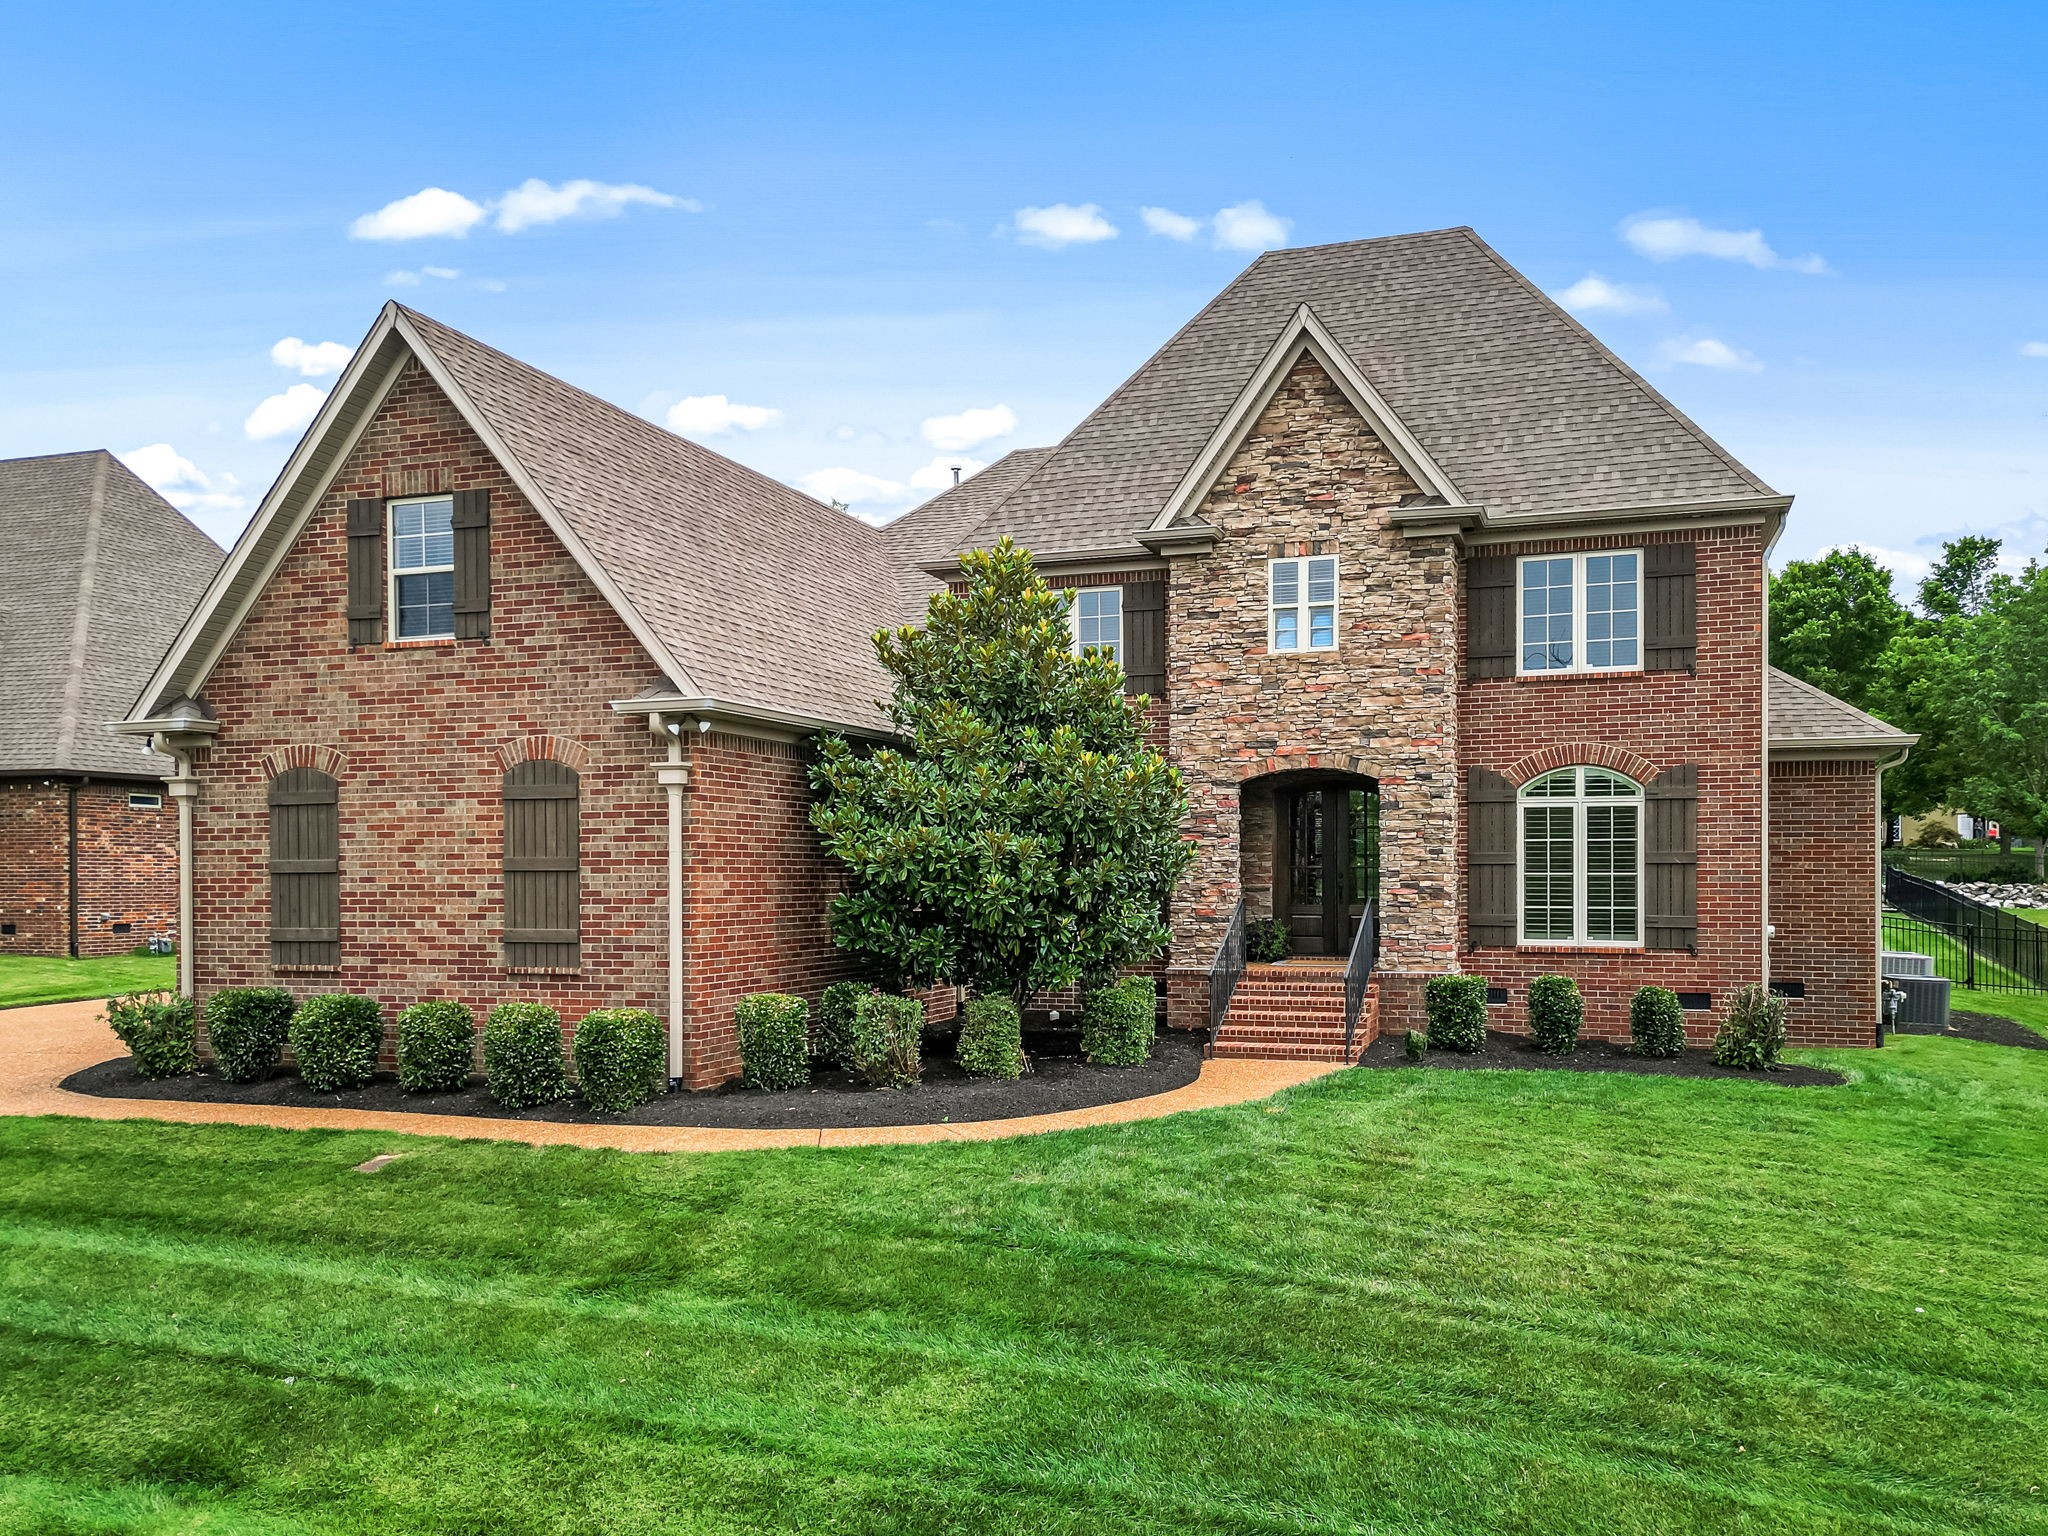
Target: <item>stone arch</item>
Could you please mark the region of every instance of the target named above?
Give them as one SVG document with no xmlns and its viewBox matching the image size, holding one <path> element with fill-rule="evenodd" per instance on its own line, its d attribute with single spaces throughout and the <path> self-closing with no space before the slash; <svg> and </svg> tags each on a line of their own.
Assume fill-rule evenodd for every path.
<svg viewBox="0 0 2048 1536">
<path fill-rule="evenodd" d="M 501 767 L 507 773 L 523 762 L 541 760 L 556 761 L 580 774 L 588 765 L 591 754 L 587 747 L 574 739 L 550 735 L 532 735 L 499 745 L 494 751 Z"/>
<path fill-rule="evenodd" d="M 289 744 L 266 754 L 259 761 L 265 781 L 273 780 L 289 770 L 301 768 L 314 769 L 337 780 L 343 777 L 347 760 L 346 754 L 330 746 L 314 744 Z"/>
<path fill-rule="evenodd" d="M 1519 788 L 1541 774 L 1563 767 L 1582 765 L 1600 767 L 1625 775 L 1639 784 L 1647 785 L 1660 771 L 1658 765 L 1638 752 L 1604 743 L 1573 742 L 1549 746 L 1523 756 L 1499 771 Z"/>
</svg>

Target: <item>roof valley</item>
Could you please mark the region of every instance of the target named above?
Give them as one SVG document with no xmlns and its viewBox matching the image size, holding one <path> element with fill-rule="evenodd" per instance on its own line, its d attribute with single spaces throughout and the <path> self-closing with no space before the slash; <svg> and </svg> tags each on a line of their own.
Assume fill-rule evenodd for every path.
<svg viewBox="0 0 2048 1536">
<path fill-rule="evenodd" d="M 95 454 L 82 537 L 80 565 L 63 700 L 59 708 L 54 767 L 69 768 L 73 762 L 81 708 L 89 638 L 91 633 L 101 536 L 104 525 L 109 455 L 102 451 Z"/>
</svg>

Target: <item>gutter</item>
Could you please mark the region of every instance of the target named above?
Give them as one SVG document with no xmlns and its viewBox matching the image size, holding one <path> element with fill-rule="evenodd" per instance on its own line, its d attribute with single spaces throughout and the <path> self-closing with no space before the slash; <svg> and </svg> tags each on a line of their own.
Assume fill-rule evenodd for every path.
<svg viewBox="0 0 2048 1536">
<path fill-rule="evenodd" d="M 609 708 L 622 715 L 688 717 L 707 723 L 727 722 L 770 728 L 781 734 L 800 736 L 835 732 L 880 740 L 892 738 L 895 733 L 885 726 L 852 724 L 791 711 L 704 696 L 646 695 L 611 701 Z"/>
</svg>

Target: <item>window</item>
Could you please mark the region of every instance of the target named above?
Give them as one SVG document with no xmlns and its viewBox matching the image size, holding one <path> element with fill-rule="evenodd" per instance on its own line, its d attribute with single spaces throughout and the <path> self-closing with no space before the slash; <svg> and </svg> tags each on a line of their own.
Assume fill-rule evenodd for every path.
<svg viewBox="0 0 2048 1536">
<path fill-rule="evenodd" d="M 1099 587 L 1076 589 L 1071 617 L 1076 654 L 1085 654 L 1090 651 L 1103 651 L 1112 660 L 1122 663 L 1122 587 Z"/>
<path fill-rule="evenodd" d="M 453 498 L 444 496 L 392 502 L 390 539 L 391 607 L 396 616 L 395 638 L 402 640 L 453 638 L 455 601 Z"/>
<path fill-rule="evenodd" d="M 1641 555 L 1637 550 L 1523 558 L 1519 563 L 1518 601 L 1521 673 L 1633 670 L 1641 666 Z"/>
<path fill-rule="evenodd" d="M 1333 650 L 1337 647 L 1337 562 L 1334 556 L 1274 560 L 1269 563 L 1269 647 L 1272 651 Z"/>
<path fill-rule="evenodd" d="M 1571 767 L 1545 774 L 1525 785 L 1520 794 L 1521 836 L 1521 938 L 1524 943 L 1635 944 L 1641 939 L 1642 837 L 1643 792 L 1638 784 L 1613 772 L 1593 767 Z"/>
<path fill-rule="evenodd" d="M 155 810 L 162 808 L 162 797 L 160 793 L 130 793 L 127 798 L 129 808 Z"/>
<path fill-rule="evenodd" d="M 573 969 L 580 966 L 580 868 L 579 845 L 580 777 L 573 769 L 554 760 L 532 759 L 516 765 L 503 778 L 504 953 L 507 966 L 516 969 Z"/>
</svg>

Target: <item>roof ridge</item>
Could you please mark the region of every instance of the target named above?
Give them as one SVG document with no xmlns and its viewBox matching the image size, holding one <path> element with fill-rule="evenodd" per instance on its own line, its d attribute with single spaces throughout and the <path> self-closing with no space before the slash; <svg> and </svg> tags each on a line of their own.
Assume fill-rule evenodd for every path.
<svg viewBox="0 0 2048 1536">
<path fill-rule="evenodd" d="M 1434 229 L 1323 242 L 1311 245 L 1277 247 L 1260 253 L 1246 269 L 1274 258 L 1367 246 L 1392 244 L 1458 234 L 1477 235 L 1472 226 L 1462 224 Z"/>
</svg>

